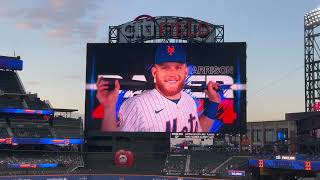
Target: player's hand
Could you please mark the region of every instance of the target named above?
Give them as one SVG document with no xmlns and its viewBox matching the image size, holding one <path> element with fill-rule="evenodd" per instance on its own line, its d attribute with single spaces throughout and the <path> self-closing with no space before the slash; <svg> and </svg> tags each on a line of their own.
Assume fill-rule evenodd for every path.
<svg viewBox="0 0 320 180">
<path fill-rule="evenodd" d="M 114 90 L 110 90 L 109 91 L 111 82 L 103 79 L 104 78 L 99 78 L 96 85 L 97 87 L 97 94 L 96 96 L 99 102 L 105 107 L 110 107 L 115 108 L 119 93 L 120 87 L 120 85 L 118 80 L 115 80 L 115 86 Z"/>
<path fill-rule="evenodd" d="M 213 102 L 220 103 L 221 101 L 221 97 L 218 91 L 219 90 L 219 86 L 221 86 L 217 83 L 215 83 L 211 81 L 208 84 L 208 90 L 205 90 L 205 92 L 208 96 L 211 101 Z"/>
</svg>

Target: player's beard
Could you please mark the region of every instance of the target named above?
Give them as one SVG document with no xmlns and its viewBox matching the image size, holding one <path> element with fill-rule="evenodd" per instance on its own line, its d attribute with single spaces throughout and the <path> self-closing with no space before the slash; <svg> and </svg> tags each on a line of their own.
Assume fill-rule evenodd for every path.
<svg viewBox="0 0 320 180">
<path fill-rule="evenodd" d="M 156 81 L 156 86 L 159 91 L 165 96 L 174 96 L 181 92 L 184 86 L 184 81 L 179 82 L 179 84 L 177 84 L 177 86 L 173 88 L 174 87 L 167 87 L 165 83 L 159 80 Z"/>
</svg>

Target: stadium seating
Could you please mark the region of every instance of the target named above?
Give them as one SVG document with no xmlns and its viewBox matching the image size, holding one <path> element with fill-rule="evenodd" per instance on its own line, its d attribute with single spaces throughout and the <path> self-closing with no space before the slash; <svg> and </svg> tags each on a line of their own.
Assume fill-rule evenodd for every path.
<svg viewBox="0 0 320 180">
<path fill-rule="evenodd" d="M 0 138 L 6 138 L 10 137 L 10 136 L 7 130 L 8 127 L 5 119 L 0 117 Z"/>
<path fill-rule="evenodd" d="M 79 138 L 83 137 L 83 135 L 82 124 L 81 119 L 69 118 L 59 117 L 55 117 L 52 122 L 54 131 L 55 133 L 55 137 L 74 138 Z"/>
<path fill-rule="evenodd" d="M 37 94 L 28 94 L 24 99 L 28 107 L 28 109 L 50 109 L 50 106 L 44 101 L 42 101 L 38 96 L 37 98 Z"/>
<path fill-rule="evenodd" d="M 234 156 L 232 157 L 231 157 L 222 164 L 222 166 L 221 166 L 216 169 L 216 173 L 217 173 L 221 176 L 227 176 L 228 174 L 228 170 L 247 170 L 248 166 L 248 162 L 251 157 L 249 156 Z"/>
<path fill-rule="evenodd" d="M 84 168 L 84 162 L 82 154 L 79 151 L 81 146 L 75 145 L 44 145 L 8 143 L 5 140 L 5 143 L 0 145 L 0 176 L 7 175 L 35 175 L 58 174 L 67 174 L 79 172 L 79 168 Z M 34 114 L 31 115 L 29 110 L 25 115 L 17 111 L 17 113 L 8 113 L 6 112 L 0 115 L 0 138 L 79 138 L 83 138 L 82 120 L 79 119 L 59 117 L 55 119 L 47 118 L 42 115 Z M 13 71 L 0 70 L 0 108 L 12 108 L 32 110 L 43 110 L 52 109 L 50 104 L 45 101 L 43 101 L 35 94 L 27 94 L 21 81 L 17 73 Z M 44 166 L 57 165 L 57 167 L 44 168 Z"/>
<path fill-rule="evenodd" d="M 2 170 L 1 175 L 7 175 L 30 174 L 55 174 L 59 173 L 60 174 L 71 173 L 80 167 L 84 167 L 84 162 L 82 157 L 80 153 L 74 152 L 48 152 L 26 151 L 11 151 L 7 152 L 1 152 L 0 155 L 1 158 L 0 163 L 0 169 Z M 57 167 L 47 168 L 42 168 L 36 167 L 32 168 L 28 168 L 27 173 L 25 168 L 10 168 L 10 164 L 57 164 Z"/>
<path fill-rule="evenodd" d="M 25 94 L 25 92 L 17 74 L 15 72 L 11 71 L 6 71 L 0 70 L 0 108 L 25 108 L 23 102 L 23 101 L 19 95 L 18 94 Z M 12 96 L 14 95 L 2 95 L 5 93 L 17 94 L 18 95 Z"/>
<path fill-rule="evenodd" d="M 11 118 L 10 120 L 11 124 L 11 128 L 13 133 L 15 137 L 32 137 L 41 138 L 39 137 L 45 138 L 52 137 L 48 121 L 44 120 L 35 120 L 24 118 L 26 119 L 20 118 Z"/>
<path fill-rule="evenodd" d="M 166 175 L 180 175 L 184 174 L 186 166 L 187 155 L 177 154 L 169 154 L 166 160 L 165 165 L 163 171 Z"/>
<path fill-rule="evenodd" d="M 191 152 L 191 159 L 190 163 L 189 170 L 190 171 L 186 172 L 187 174 L 198 175 L 207 174 L 211 174 L 215 168 L 217 168 L 219 165 L 230 157 L 231 156 L 225 153 L 221 153 L 202 151 L 198 151 L 200 152 Z"/>
<path fill-rule="evenodd" d="M 22 83 L 21 85 L 18 75 L 17 76 L 16 72 L 10 71 L 4 71 L 0 70 L 0 88 L 2 92 L 6 93 L 10 93 L 25 94 L 25 91 L 23 90 Z"/>
<path fill-rule="evenodd" d="M 83 134 L 82 123 L 81 119 L 70 118 L 58 117 L 52 120 L 52 126 L 48 120 L 42 119 L 36 119 L 28 117 L 9 117 L 10 126 L 7 125 L 5 121 L 0 119 L 0 136 L 12 137 L 18 137 L 47 138 L 83 138 Z M 14 134 L 10 136 L 8 129 Z"/>
<path fill-rule="evenodd" d="M 23 104 L 23 102 L 19 96 L 5 96 L 0 95 L 0 108 L 25 108 Z"/>
<path fill-rule="evenodd" d="M 6 128 L 0 127 L 0 138 L 5 138 L 9 137 L 9 135 Z"/>
</svg>

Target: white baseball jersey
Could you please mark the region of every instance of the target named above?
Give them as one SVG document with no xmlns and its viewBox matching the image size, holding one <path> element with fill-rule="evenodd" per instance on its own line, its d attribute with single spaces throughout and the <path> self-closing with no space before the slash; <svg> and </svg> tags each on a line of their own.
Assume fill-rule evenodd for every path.
<svg viewBox="0 0 320 180">
<path fill-rule="evenodd" d="M 200 132 L 202 131 L 200 126 L 198 117 L 196 104 L 192 97 L 185 92 L 181 92 L 181 96 L 180 100 L 176 103 L 168 99 L 162 95 L 155 89 L 149 90 L 128 99 L 121 105 L 119 112 L 119 127 L 121 131 L 128 132 Z"/>
</svg>

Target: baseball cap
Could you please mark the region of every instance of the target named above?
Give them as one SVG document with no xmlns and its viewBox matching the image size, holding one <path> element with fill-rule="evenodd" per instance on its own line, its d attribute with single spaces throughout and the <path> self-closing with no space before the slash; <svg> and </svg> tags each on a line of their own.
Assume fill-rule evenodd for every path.
<svg viewBox="0 0 320 180">
<path fill-rule="evenodd" d="M 155 57 L 155 64 L 160 64 L 166 62 L 173 62 L 186 63 L 186 53 L 185 49 L 182 44 L 177 44 L 163 43 L 158 45 L 156 50 Z"/>
</svg>

